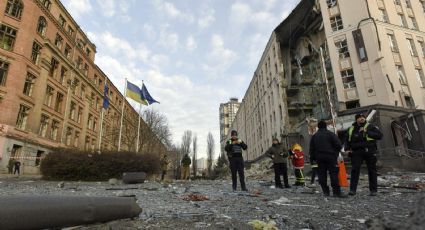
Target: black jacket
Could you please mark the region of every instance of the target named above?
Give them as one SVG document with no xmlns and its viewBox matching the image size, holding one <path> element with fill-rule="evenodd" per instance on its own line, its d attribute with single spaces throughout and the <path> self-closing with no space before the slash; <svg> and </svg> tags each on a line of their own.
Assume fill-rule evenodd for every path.
<svg viewBox="0 0 425 230">
<path fill-rule="evenodd" d="M 365 126 L 363 125 L 359 126 L 355 121 L 352 126 L 354 127 L 353 134 L 352 132 L 351 142 L 349 139 L 349 131 L 347 131 L 345 141 L 345 150 L 359 151 L 363 150 L 367 148 L 371 151 L 373 151 L 377 149 L 376 140 L 377 140 L 381 139 L 383 135 L 382 133 L 377 126 L 370 124 L 368 126 L 366 132 L 369 137 L 374 139 L 376 139 L 372 141 L 368 141 L 367 142 L 365 133 L 359 131 L 360 127 Z"/>
<path fill-rule="evenodd" d="M 229 139 L 226 143 L 225 150 L 227 153 L 228 158 L 235 157 L 242 157 L 242 150 L 246 150 L 247 148 L 247 146 L 243 141 L 239 139 L 240 141 L 240 143 L 238 144 L 232 144 L 233 140 L 231 139 Z"/>
<path fill-rule="evenodd" d="M 337 157 L 342 147 L 341 143 L 337 135 L 332 132 L 329 131 L 325 128 L 321 129 L 319 129 L 312 137 L 310 141 L 310 147 L 309 151 L 310 155 L 310 159 L 311 161 L 315 161 L 320 158 L 324 156 L 330 156 Z"/>
</svg>

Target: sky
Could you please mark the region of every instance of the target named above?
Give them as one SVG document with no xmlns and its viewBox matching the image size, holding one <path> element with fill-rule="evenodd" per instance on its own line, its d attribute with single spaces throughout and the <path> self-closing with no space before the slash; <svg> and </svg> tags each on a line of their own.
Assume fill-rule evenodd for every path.
<svg viewBox="0 0 425 230">
<path fill-rule="evenodd" d="M 206 157 L 206 138 L 209 131 L 213 134 L 215 141 L 215 158 L 220 154 L 219 105 L 228 101 L 230 97 L 237 97 L 241 100 L 245 93 L 273 29 L 287 16 L 300 0 L 146 0 L 61 0 L 66 8 L 97 48 L 95 63 L 103 70 L 118 89 L 123 92 L 126 78 L 131 82 L 141 86 L 143 81 L 153 97 L 161 103 L 149 106 L 167 116 L 175 145 L 179 145 L 184 131 L 191 130 L 198 138 L 198 157 Z M 128 99 L 137 110 L 138 104 Z"/>
</svg>

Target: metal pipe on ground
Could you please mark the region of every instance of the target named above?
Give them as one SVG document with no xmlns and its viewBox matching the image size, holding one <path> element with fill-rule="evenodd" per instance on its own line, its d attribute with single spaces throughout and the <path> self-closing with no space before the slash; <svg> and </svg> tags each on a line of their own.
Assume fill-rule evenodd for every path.
<svg viewBox="0 0 425 230">
<path fill-rule="evenodd" d="M 24 229 L 28 230 L 33 229 L 60 228 L 99 223 L 106 222 L 114 220 L 138 217 L 142 210 L 137 204 L 135 197 L 89 197 L 67 196 L 4 196 L 0 198 L 0 229 L 8 229 L 15 230 Z"/>
</svg>

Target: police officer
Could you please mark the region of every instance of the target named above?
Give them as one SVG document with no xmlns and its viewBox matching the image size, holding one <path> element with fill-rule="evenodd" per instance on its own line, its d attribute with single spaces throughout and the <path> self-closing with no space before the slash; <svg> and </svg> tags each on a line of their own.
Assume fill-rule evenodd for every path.
<svg viewBox="0 0 425 230">
<path fill-rule="evenodd" d="M 368 173 L 370 196 L 377 196 L 377 171 L 376 166 L 377 158 L 376 154 L 377 150 L 376 140 L 382 139 L 382 133 L 376 125 L 369 124 L 363 114 L 356 114 L 355 117 L 356 122 L 354 122 L 347 132 L 345 148 L 351 158 L 352 167 L 351 171 L 350 186 L 350 190 L 349 195 L 355 196 L 360 173 L 360 168 L 363 161 L 367 161 L 366 162 Z"/>
<path fill-rule="evenodd" d="M 237 135 L 238 135 L 236 130 L 232 130 L 231 133 L 231 139 L 226 142 L 225 150 L 227 154 L 229 160 L 232 178 L 232 185 L 233 191 L 236 191 L 237 185 L 237 173 L 239 176 L 239 178 L 241 186 L 242 191 L 247 191 L 246 184 L 245 186 L 244 169 L 244 161 L 242 155 L 242 150 L 246 150 L 247 149 L 247 145 L 240 139 L 239 139 Z"/>
<path fill-rule="evenodd" d="M 281 182 L 280 176 L 283 175 L 284 184 L 286 188 L 290 188 L 289 181 L 288 183 L 287 164 L 287 159 L 289 155 L 287 149 L 279 142 L 277 138 L 273 138 L 272 145 L 266 152 L 265 154 L 273 160 L 273 164 L 275 175 L 275 186 L 278 188 L 283 188 L 283 186 Z"/>
<path fill-rule="evenodd" d="M 318 124 L 318 130 L 312 137 L 310 141 L 310 147 L 309 152 L 311 161 L 317 162 L 318 166 L 318 173 L 319 183 L 325 196 L 329 196 L 330 192 L 329 188 L 327 184 L 327 172 L 329 172 L 333 194 L 333 196 L 343 198 L 347 197 L 341 191 L 338 179 L 338 172 L 339 170 L 337 160 L 340 151 L 342 147 L 341 143 L 336 134 L 327 130 L 327 126 L 326 122 L 322 120 Z"/>
</svg>

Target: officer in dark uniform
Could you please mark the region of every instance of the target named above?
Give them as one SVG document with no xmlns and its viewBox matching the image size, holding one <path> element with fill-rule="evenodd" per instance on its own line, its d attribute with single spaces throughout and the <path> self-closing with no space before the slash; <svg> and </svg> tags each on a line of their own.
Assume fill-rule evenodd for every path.
<svg viewBox="0 0 425 230">
<path fill-rule="evenodd" d="M 231 133 L 231 139 L 226 142 L 225 150 L 227 154 L 229 160 L 232 178 L 232 187 L 234 191 L 236 191 L 237 185 L 237 174 L 239 174 L 239 178 L 241 186 L 242 191 L 247 191 L 246 184 L 245 186 L 244 169 L 244 162 L 242 154 L 242 150 L 246 150 L 247 146 L 242 140 L 238 138 L 236 130 L 232 130 Z"/>
<path fill-rule="evenodd" d="M 341 198 L 346 198 L 347 196 L 341 192 L 341 188 L 339 184 L 338 177 L 339 168 L 338 167 L 337 159 L 339 155 L 339 151 L 343 148 L 342 147 L 341 143 L 336 134 L 327 130 L 327 126 L 326 122 L 322 120 L 318 124 L 318 130 L 312 137 L 310 141 L 310 147 L 309 151 L 310 155 L 310 159 L 318 164 L 318 176 L 320 185 L 325 196 L 330 196 L 330 190 L 327 183 L 327 173 L 329 172 L 330 179 L 333 192 L 333 196 Z"/>
<path fill-rule="evenodd" d="M 349 129 L 346 136 L 346 140 L 345 149 L 348 153 L 349 157 L 351 157 L 351 162 L 352 166 L 350 182 L 350 190 L 349 195 L 355 196 L 360 173 L 360 168 L 363 161 L 367 161 L 366 162 L 368 173 L 370 196 L 377 196 L 377 171 L 376 167 L 377 159 L 377 149 L 376 140 L 381 139 L 383 135 L 377 126 L 371 124 L 366 121 L 366 117 L 362 114 L 358 114 L 354 116 L 356 120 Z"/>
</svg>

